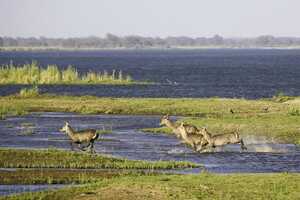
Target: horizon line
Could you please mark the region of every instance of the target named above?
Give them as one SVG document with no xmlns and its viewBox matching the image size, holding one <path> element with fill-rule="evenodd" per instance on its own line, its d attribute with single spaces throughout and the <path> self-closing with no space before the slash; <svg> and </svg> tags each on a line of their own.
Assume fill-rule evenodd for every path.
<svg viewBox="0 0 300 200">
<path fill-rule="evenodd" d="M 37 38 L 58 39 L 62 39 L 81 38 L 107 38 L 108 35 L 111 35 L 116 36 L 121 38 L 130 37 L 135 36 L 133 37 L 152 38 L 160 38 L 164 39 L 169 38 L 178 38 L 183 37 L 195 39 L 200 38 L 208 38 L 221 37 L 224 39 L 250 39 L 262 37 L 266 37 L 283 38 L 300 38 L 300 36 L 277 36 L 270 34 L 264 34 L 253 36 L 223 36 L 220 34 L 216 34 L 209 36 L 195 36 L 179 35 L 159 36 L 148 36 L 136 34 L 123 35 L 119 35 L 107 32 L 104 36 L 91 35 L 81 36 L 73 36 L 63 37 L 65 36 L 60 37 L 52 36 L 42 36 L 44 35 L 38 36 L 14 36 L 0 35 L 1 38 L 22 38 L 26 39 L 33 38 Z"/>
</svg>

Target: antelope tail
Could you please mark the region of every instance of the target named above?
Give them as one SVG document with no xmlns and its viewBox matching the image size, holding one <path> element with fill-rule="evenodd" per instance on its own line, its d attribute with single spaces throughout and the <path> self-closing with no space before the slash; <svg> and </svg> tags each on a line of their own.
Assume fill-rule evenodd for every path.
<svg viewBox="0 0 300 200">
<path fill-rule="evenodd" d="M 96 132 L 92 138 L 94 140 L 98 138 L 99 134 L 97 133 Z"/>
</svg>

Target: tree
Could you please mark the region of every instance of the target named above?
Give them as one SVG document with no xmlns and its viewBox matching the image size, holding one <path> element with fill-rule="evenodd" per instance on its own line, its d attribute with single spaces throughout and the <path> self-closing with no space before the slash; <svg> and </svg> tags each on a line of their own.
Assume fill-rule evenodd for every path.
<svg viewBox="0 0 300 200">
<path fill-rule="evenodd" d="M 0 37 L 0 47 L 3 47 L 4 46 L 4 42 L 2 37 Z"/>
</svg>

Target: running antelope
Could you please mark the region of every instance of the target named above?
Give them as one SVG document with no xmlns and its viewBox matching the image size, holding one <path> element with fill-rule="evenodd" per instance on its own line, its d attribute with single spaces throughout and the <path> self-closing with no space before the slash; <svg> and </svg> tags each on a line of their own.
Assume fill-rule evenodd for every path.
<svg viewBox="0 0 300 200">
<path fill-rule="evenodd" d="M 171 129 L 172 129 L 173 133 L 178 137 L 176 138 L 182 139 L 183 142 L 188 144 L 191 145 L 196 151 L 196 147 L 195 144 L 190 140 L 201 141 L 203 138 L 204 137 L 200 134 L 198 134 L 199 131 L 197 127 L 192 125 L 186 124 L 184 126 L 185 128 L 183 133 L 181 128 L 180 130 L 180 126 L 179 126 L 174 122 L 173 122 L 169 119 L 169 115 L 166 115 L 161 118 L 160 125 L 162 126 L 164 125 Z M 203 141 L 203 145 L 205 145 L 205 141 Z M 196 143 L 198 143 L 197 141 Z M 192 138 L 194 139 L 191 139 Z M 206 143 L 207 145 L 207 142 Z"/>
<path fill-rule="evenodd" d="M 74 130 L 67 121 L 65 124 L 60 130 L 62 132 L 66 132 L 70 138 L 71 139 L 70 143 L 72 151 L 73 149 L 73 144 L 77 144 L 80 149 L 83 150 L 85 149 L 79 145 L 83 144 L 81 143 L 85 143 L 89 144 L 85 147 L 89 147 L 91 153 L 95 153 L 94 146 L 94 142 L 99 136 L 95 129 L 87 129 L 78 131 L 74 131 Z"/>
<path fill-rule="evenodd" d="M 160 121 L 160 126 L 164 126 L 164 125 L 171 129 L 173 132 L 177 137 L 178 138 L 182 139 L 180 131 L 178 128 L 179 127 L 176 123 L 171 121 L 169 117 L 169 115 L 166 115 L 162 117 Z M 198 128 L 197 127 L 192 125 L 187 125 L 186 123 L 185 128 L 186 126 L 186 131 L 189 133 L 194 133 L 198 132 Z"/>
<path fill-rule="evenodd" d="M 209 143 L 207 143 L 207 142 L 201 134 L 199 134 L 200 130 L 199 132 L 198 128 L 196 132 L 188 132 L 187 129 L 189 125 L 185 124 L 182 122 L 178 128 L 178 129 L 181 134 L 181 138 L 188 144 L 192 146 L 195 151 L 199 151 L 203 148 L 201 147 L 204 146 Z"/>
<path fill-rule="evenodd" d="M 237 132 L 233 133 L 229 133 L 216 135 L 212 136 L 211 133 L 208 132 L 206 128 L 202 128 L 199 133 L 203 135 L 203 138 L 209 143 L 205 146 L 208 147 L 212 147 L 214 148 L 218 146 L 222 146 L 228 144 L 236 144 L 240 143 L 241 145 L 241 150 L 247 150 L 246 146 L 244 144 L 243 140 Z M 199 150 L 201 151 L 203 144 L 200 144 L 200 148 Z"/>
</svg>

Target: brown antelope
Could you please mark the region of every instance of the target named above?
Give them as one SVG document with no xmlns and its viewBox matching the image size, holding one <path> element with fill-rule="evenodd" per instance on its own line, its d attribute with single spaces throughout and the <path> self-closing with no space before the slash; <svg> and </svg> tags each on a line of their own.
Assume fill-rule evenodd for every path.
<svg viewBox="0 0 300 200">
<path fill-rule="evenodd" d="M 247 149 L 245 145 L 244 144 L 243 140 L 237 132 L 233 133 L 229 133 L 216 135 L 212 136 L 211 133 L 208 132 L 206 128 L 202 128 L 199 133 L 203 135 L 203 138 L 209 143 L 205 146 L 208 147 L 212 147 L 214 148 L 218 146 L 222 146 L 228 144 L 236 144 L 240 143 L 241 145 L 241 150 L 245 150 Z M 200 148 L 199 150 L 201 151 L 203 144 L 200 144 Z"/>
<path fill-rule="evenodd" d="M 163 126 L 164 125 L 171 129 L 176 136 L 181 139 L 181 134 L 178 128 L 180 126 L 176 124 L 177 123 L 171 121 L 169 117 L 169 115 L 166 115 L 162 117 L 160 121 L 160 126 Z M 186 124 L 185 127 L 186 127 L 186 131 L 189 133 L 193 133 L 198 132 L 198 128 L 195 126 Z"/>
<path fill-rule="evenodd" d="M 194 149 L 194 151 L 196 147 L 193 142 L 190 141 L 191 138 L 194 138 L 194 140 L 202 140 L 203 138 L 204 137 L 200 134 L 197 134 L 199 131 L 197 127 L 192 125 L 186 124 L 184 125 L 186 134 L 180 129 L 180 126 L 173 122 L 169 119 L 169 115 L 166 115 L 161 118 L 160 125 L 162 126 L 164 125 L 171 129 L 172 129 L 173 133 L 178 137 L 176 138 L 182 139 L 183 142 L 188 144 L 192 146 Z M 203 141 L 203 145 L 205 145 L 205 141 Z M 187 135 L 189 136 L 186 136 Z M 190 139 L 187 139 L 188 138 Z M 207 142 L 206 143 L 207 145 Z"/>
<path fill-rule="evenodd" d="M 181 134 L 181 138 L 188 144 L 192 146 L 195 151 L 199 151 L 203 148 L 201 147 L 207 144 L 207 142 L 203 137 L 200 133 L 199 135 L 199 131 L 197 128 L 197 132 L 189 132 L 188 133 L 187 128 L 189 125 L 187 125 L 182 122 L 178 128 L 178 129 Z"/>
<path fill-rule="evenodd" d="M 62 132 L 66 132 L 70 138 L 71 139 L 70 143 L 72 151 L 73 149 L 73 144 L 77 144 L 80 149 L 83 150 L 85 149 L 79 145 L 83 144 L 81 143 L 85 143 L 89 144 L 85 147 L 89 147 L 91 153 L 95 153 L 94 146 L 94 142 L 99 136 L 95 129 L 89 129 L 77 131 L 73 131 L 75 130 L 70 126 L 68 122 L 65 122 L 65 125 L 59 130 Z"/>
</svg>

